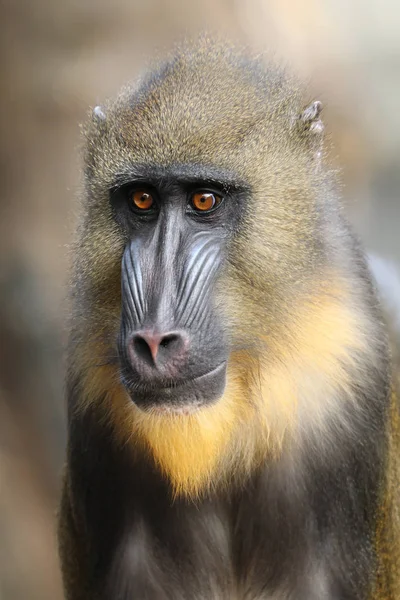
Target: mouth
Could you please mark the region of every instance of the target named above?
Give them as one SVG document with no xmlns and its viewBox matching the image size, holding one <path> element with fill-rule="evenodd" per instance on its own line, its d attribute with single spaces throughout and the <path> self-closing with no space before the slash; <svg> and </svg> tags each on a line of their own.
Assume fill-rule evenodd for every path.
<svg viewBox="0 0 400 600">
<path fill-rule="evenodd" d="M 192 379 L 178 381 L 159 386 L 128 382 L 122 375 L 121 380 L 131 400 L 140 408 L 145 411 L 163 414 L 180 414 L 184 415 L 191 414 L 203 407 L 215 403 L 221 396 L 225 388 L 226 380 L 226 362 L 223 362 L 213 369 Z"/>
</svg>

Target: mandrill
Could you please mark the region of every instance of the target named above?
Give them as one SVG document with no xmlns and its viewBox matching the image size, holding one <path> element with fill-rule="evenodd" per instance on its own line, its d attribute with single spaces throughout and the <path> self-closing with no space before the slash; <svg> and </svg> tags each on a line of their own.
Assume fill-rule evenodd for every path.
<svg viewBox="0 0 400 600">
<path fill-rule="evenodd" d="M 281 67 L 206 37 L 182 48 L 111 102 L 95 108 L 85 129 L 83 210 L 75 250 L 67 379 L 68 447 L 59 521 L 59 543 L 66 598 L 70 600 L 393 600 L 400 598 L 400 567 L 398 483 L 398 405 L 395 396 L 388 337 L 364 255 L 342 212 L 334 173 L 326 164 L 320 101 L 310 101 L 301 85 Z"/>
</svg>

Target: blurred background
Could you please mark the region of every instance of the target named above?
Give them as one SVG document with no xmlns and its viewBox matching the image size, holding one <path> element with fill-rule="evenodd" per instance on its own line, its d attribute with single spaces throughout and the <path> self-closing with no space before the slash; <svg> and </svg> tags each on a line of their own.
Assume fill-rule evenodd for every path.
<svg viewBox="0 0 400 600">
<path fill-rule="evenodd" d="M 342 168 L 345 199 L 351 217 L 370 250 L 400 265 L 400 157 L 400 8 L 395 0 L 71 0 L 0 0 L 0 249 L 0 600 L 62 600 L 55 537 L 55 514 L 65 442 L 63 386 L 63 348 L 66 337 L 68 246 L 75 223 L 79 182 L 79 126 L 89 107 L 114 94 L 123 83 L 135 77 L 156 52 L 162 55 L 179 36 L 211 26 L 261 51 L 272 50 L 309 82 L 313 95 L 325 103 L 324 118 L 337 146 L 333 160 Z"/>
</svg>

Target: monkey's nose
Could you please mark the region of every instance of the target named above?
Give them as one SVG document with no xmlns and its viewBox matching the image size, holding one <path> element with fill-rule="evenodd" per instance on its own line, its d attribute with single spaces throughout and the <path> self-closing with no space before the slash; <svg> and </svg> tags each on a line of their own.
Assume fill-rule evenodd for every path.
<svg viewBox="0 0 400 600">
<path fill-rule="evenodd" d="M 151 366 L 167 365 L 170 363 L 178 361 L 182 359 L 186 353 L 188 342 L 187 336 L 184 332 L 178 331 L 169 332 L 161 334 L 149 331 L 140 331 L 134 333 L 129 344 L 129 351 L 130 357 L 135 365 L 145 364 Z"/>
</svg>

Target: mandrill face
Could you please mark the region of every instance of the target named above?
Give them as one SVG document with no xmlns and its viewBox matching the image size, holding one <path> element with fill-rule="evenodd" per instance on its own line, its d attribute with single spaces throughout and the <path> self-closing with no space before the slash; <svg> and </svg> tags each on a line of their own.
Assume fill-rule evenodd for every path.
<svg viewBox="0 0 400 600">
<path fill-rule="evenodd" d="M 224 322 L 223 298 L 218 293 L 218 284 L 226 266 L 227 247 L 239 222 L 240 208 L 246 189 L 226 173 L 203 169 L 200 177 L 198 166 L 189 164 L 160 169 L 148 167 L 135 168 L 129 177 L 129 182 L 117 188 L 110 194 L 114 212 L 127 237 L 121 265 L 122 297 L 121 324 L 118 345 L 122 381 L 134 403 L 141 408 L 173 412 L 186 413 L 215 402 L 224 393 L 229 349 L 229 334 Z"/>
</svg>

